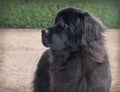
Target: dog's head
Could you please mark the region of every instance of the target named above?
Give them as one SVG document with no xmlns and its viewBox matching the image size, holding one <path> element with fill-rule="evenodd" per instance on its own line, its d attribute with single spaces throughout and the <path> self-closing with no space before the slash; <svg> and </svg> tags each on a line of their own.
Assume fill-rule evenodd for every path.
<svg viewBox="0 0 120 92">
<path fill-rule="evenodd" d="M 104 27 L 101 22 L 94 18 L 89 14 L 88 13 L 75 8 L 68 8 L 64 9 L 59 12 L 58 13 L 55 19 L 55 22 L 53 26 L 46 28 L 42 30 L 42 42 L 44 46 L 48 47 L 53 50 L 58 50 L 58 51 L 70 49 L 68 50 L 77 50 L 82 46 L 87 46 L 91 43 L 98 40 L 102 39 L 102 32 L 104 31 Z"/>
</svg>

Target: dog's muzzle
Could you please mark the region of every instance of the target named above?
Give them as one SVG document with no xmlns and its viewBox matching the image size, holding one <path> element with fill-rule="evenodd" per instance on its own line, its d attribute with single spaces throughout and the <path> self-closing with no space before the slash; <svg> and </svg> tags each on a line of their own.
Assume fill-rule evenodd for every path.
<svg viewBox="0 0 120 92">
<path fill-rule="evenodd" d="M 49 42 L 48 40 L 49 38 L 48 39 L 49 30 L 47 29 L 43 29 L 42 31 L 41 29 L 42 35 L 42 43 L 45 47 L 49 47 L 48 41 Z"/>
</svg>

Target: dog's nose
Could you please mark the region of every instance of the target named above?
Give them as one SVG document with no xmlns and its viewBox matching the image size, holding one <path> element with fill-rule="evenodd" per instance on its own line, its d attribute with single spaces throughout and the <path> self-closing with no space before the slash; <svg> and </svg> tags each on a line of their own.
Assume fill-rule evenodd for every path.
<svg viewBox="0 0 120 92">
<path fill-rule="evenodd" d="M 46 35 L 50 33 L 49 32 L 48 29 L 44 29 L 43 28 L 42 33 Z"/>
</svg>

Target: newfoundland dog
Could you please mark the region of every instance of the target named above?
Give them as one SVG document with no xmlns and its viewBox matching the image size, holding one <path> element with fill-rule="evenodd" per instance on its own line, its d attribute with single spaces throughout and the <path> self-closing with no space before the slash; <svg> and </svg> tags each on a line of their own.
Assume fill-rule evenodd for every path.
<svg viewBox="0 0 120 92">
<path fill-rule="evenodd" d="M 46 28 L 42 30 L 42 42 L 44 46 L 50 48 L 44 52 L 38 64 L 33 84 L 33 92 L 109 92 L 111 83 L 111 77 L 110 70 L 107 53 L 106 52 L 104 44 L 104 38 L 102 33 L 104 32 L 106 28 L 105 27 L 98 19 L 92 16 L 88 13 L 78 9 L 70 7 L 71 8 L 66 8 L 58 12 L 57 16 L 56 16 L 54 25 Z"/>
</svg>

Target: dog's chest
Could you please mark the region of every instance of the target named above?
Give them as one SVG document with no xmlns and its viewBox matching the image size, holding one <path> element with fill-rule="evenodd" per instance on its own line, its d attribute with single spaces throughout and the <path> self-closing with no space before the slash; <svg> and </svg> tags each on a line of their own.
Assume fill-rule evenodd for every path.
<svg viewBox="0 0 120 92">
<path fill-rule="evenodd" d="M 72 90 L 82 90 L 84 89 L 79 89 L 80 85 L 82 88 L 82 86 L 86 86 L 84 87 L 86 88 L 88 84 L 87 83 L 87 82 L 89 79 L 90 74 L 92 71 L 91 67 L 90 69 L 91 64 L 94 65 L 92 63 L 86 64 L 89 62 L 84 59 L 84 61 L 82 58 L 78 57 L 74 57 L 72 58 L 68 61 L 62 61 L 62 59 L 58 59 L 60 60 L 56 59 L 55 61 L 50 62 L 50 72 L 49 70 L 50 75 L 51 85 L 51 89 L 56 90 L 51 92 L 68 92 L 68 89 L 68 88 Z M 75 87 L 70 88 L 72 87 L 70 86 L 74 86 Z M 73 92 L 74 91 L 69 91 L 69 92 Z M 92 67 L 93 68 L 95 66 L 92 66 Z M 74 89 L 71 88 L 76 88 Z M 84 90 L 86 90 L 85 88 Z M 82 92 L 84 92 L 83 90 Z M 62 91 L 59 91 L 60 90 Z"/>
</svg>

